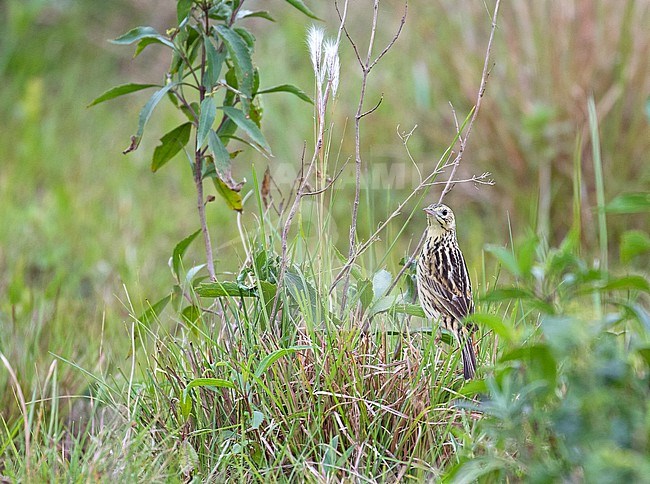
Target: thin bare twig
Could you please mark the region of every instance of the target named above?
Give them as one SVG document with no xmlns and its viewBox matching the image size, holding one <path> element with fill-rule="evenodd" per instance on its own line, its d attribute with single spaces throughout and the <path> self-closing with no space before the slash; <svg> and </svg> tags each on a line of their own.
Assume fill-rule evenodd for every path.
<svg viewBox="0 0 650 484">
<path fill-rule="evenodd" d="M 355 116 L 355 191 L 349 235 L 349 242 L 348 261 L 339 275 L 344 278 L 344 282 L 340 308 L 342 315 L 345 310 L 350 280 L 349 270 L 352 265 L 352 261 L 358 256 L 356 242 L 358 219 L 358 211 L 360 199 L 362 158 L 360 148 L 360 122 L 363 117 L 375 111 L 381 103 L 381 99 L 374 108 L 364 113 L 363 108 L 367 85 L 368 76 L 373 68 L 390 49 L 398 39 L 406 20 L 408 6 L 405 2 L 404 12 L 398 30 L 391 40 L 377 57 L 372 58 L 372 52 L 374 45 L 378 18 L 379 0 L 374 0 L 373 7 L 372 22 L 367 53 L 364 61 L 362 59 L 355 41 L 352 38 L 343 22 L 340 24 L 354 51 L 362 73 L 358 106 Z M 335 1 L 335 6 L 340 19 L 342 19 L 338 6 L 338 2 Z M 337 280 L 341 279 L 337 275 Z M 347 9 L 347 0 L 345 5 Z"/>
<path fill-rule="evenodd" d="M 451 190 L 453 178 L 458 167 L 462 159 L 468 139 L 471 133 L 474 122 L 478 115 L 486 88 L 489 75 L 490 55 L 493 41 L 497 25 L 497 21 L 500 4 L 500 0 L 496 0 L 494 12 L 492 16 L 491 28 L 485 55 L 482 75 L 475 106 L 464 137 L 461 137 L 461 131 L 452 105 L 452 110 L 456 125 L 457 135 L 460 141 L 460 149 L 454 161 L 451 173 L 440 196 L 438 204 L 442 201 L 445 195 Z M 411 262 L 416 258 L 420 251 L 426 235 L 423 233 L 416 247 L 408 261 L 407 261 L 391 283 L 387 291 L 387 296 L 392 291 L 405 272 L 409 269 Z"/>
</svg>

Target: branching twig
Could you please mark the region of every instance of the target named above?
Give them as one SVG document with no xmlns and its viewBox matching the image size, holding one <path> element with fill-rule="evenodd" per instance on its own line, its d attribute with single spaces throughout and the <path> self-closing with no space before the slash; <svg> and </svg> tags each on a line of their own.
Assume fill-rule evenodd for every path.
<svg viewBox="0 0 650 484">
<path fill-rule="evenodd" d="M 439 203 L 442 201 L 444 196 L 451 190 L 453 178 L 458 166 L 462 159 L 468 138 L 471 133 L 474 122 L 478 115 L 486 88 L 487 82 L 489 75 L 490 55 L 497 24 L 498 13 L 500 5 L 500 0 L 497 0 L 492 18 L 490 33 L 486 50 L 481 80 L 478 92 L 475 106 L 464 137 L 460 135 L 461 132 L 452 106 L 454 117 L 456 123 L 457 135 L 460 141 L 460 149 L 453 163 L 452 170 L 439 199 Z M 424 242 L 425 234 L 423 234 L 412 255 L 395 277 L 387 291 L 387 296 L 393 290 L 397 283 L 410 266 L 411 262 L 416 258 Z"/>
<path fill-rule="evenodd" d="M 354 51 L 362 73 L 359 100 L 355 117 L 355 194 L 352 209 L 352 214 L 349 235 L 349 242 L 348 261 L 339 275 L 345 279 L 340 306 L 342 315 L 345 309 L 347 300 L 347 293 L 350 282 L 350 269 L 354 260 L 358 255 L 356 244 L 356 239 L 358 219 L 358 211 L 360 200 L 361 176 L 362 159 L 360 149 L 360 122 L 363 117 L 373 112 L 378 108 L 381 101 L 371 110 L 364 112 L 363 107 L 366 92 L 368 76 L 373 68 L 390 49 L 398 39 L 406 20 L 408 7 L 405 3 L 404 13 L 396 33 L 380 54 L 373 59 L 372 52 L 374 45 L 378 16 L 379 0 L 374 0 L 373 9 L 372 23 L 368 48 L 365 60 L 362 59 L 358 48 L 342 21 L 342 17 L 338 7 L 338 2 L 335 1 L 335 7 L 339 16 L 343 30 Z M 347 7 L 347 0 L 345 6 Z"/>
</svg>

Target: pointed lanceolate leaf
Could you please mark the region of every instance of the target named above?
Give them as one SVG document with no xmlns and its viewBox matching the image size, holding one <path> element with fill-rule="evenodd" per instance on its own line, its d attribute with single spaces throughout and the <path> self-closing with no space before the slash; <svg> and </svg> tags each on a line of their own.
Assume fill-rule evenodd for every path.
<svg viewBox="0 0 650 484">
<path fill-rule="evenodd" d="M 217 25 L 216 31 L 225 44 L 235 68 L 235 73 L 238 83 L 238 90 L 242 93 L 241 100 L 244 111 L 247 112 L 249 107 L 252 96 L 253 81 L 254 71 L 249 49 L 245 41 L 234 31 L 224 25 Z"/>
<path fill-rule="evenodd" d="M 650 212 L 650 192 L 645 193 L 629 193 L 620 195 L 614 198 L 610 203 L 606 205 L 605 210 L 611 213 L 641 213 Z"/>
<path fill-rule="evenodd" d="M 287 92 L 295 95 L 302 100 L 311 104 L 313 104 L 313 101 L 306 93 L 296 86 L 289 84 L 285 84 L 281 85 L 275 86 L 257 91 L 256 95 L 261 94 L 271 93 L 278 92 Z"/>
<path fill-rule="evenodd" d="M 230 173 L 231 163 L 230 155 L 225 146 L 214 130 L 210 130 L 208 137 L 208 146 L 214 157 L 214 162 L 217 173 L 225 174 L 226 173 Z"/>
<path fill-rule="evenodd" d="M 177 4 L 177 20 L 179 24 L 187 17 L 190 12 L 192 6 L 193 0 L 179 0 Z"/>
<path fill-rule="evenodd" d="M 172 270 L 177 279 L 180 280 L 180 270 L 181 262 L 182 258 L 186 251 L 189 246 L 197 236 L 201 233 L 201 229 L 198 230 L 182 240 L 174 247 L 172 257 Z"/>
<path fill-rule="evenodd" d="M 146 26 L 141 26 L 133 29 L 116 39 L 109 41 L 114 44 L 128 45 L 143 39 L 152 39 L 173 49 L 175 48 L 174 44 L 166 37 L 157 32 L 154 28 Z"/>
<path fill-rule="evenodd" d="M 302 0 L 286 0 L 287 4 L 288 3 L 309 17 L 314 19 L 319 20 L 317 16 L 308 8 Z"/>
<path fill-rule="evenodd" d="M 299 345 L 301 346 L 294 346 L 287 348 L 281 348 L 272 352 L 263 358 L 260 362 L 257 368 L 254 373 L 256 377 L 260 378 L 267 370 L 271 365 L 281 358 L 285 356 L 293 354 L 297 351 L 306 350 L 310 350 L 313 348 L 310 346 Z"/>
<path fill-rule="evenodd" d="M 171 294 L 166 296 L 152 305 L 137 318 L 139 322 L 145 325 L 150 325 L 160 315 L 171 299 Z"/>
<path fill-rule="evenodd" d="M 130 83 L 127 84 L 116 86 L 108 90 L 98 97 L 91 102 L 87 107 L 93 106 L 103 102 L 109 100 L 128 94 L 152 87 L 160 87 L 159 85 L 153 84 L 144 84 Z"/>
<path fill-rule="evenodd" d="M 263 18 L 270 21 L 275 22 L 275 20 L 268 11 L 258 11 L 242 10 L 244 9 L 237 11 L 237 19 L 250 18 L 254 17 Z"/>
<path fill-rule="evenodd" d="M 170 160 L 188 143 L 191 133 L 192 123 L 187 122 L 175 128 L 166 134 L 160 139 L 161 144 L 155 148 L 153 156 L 151 168 L 153 172 L 155 172 Z"/>
<path fill-rule="evenodd" d="M 201 103 L 197 139 L 197 150 L 202 146 L 211 130 L 213 124 L 216 117 L 216 105 L 214 97 L 210 96 L 204 99 Z"/>
<path fill-rule="evenodd" d="M 132 136 L 130 146 L 123 152 L 126 154 L 138 148 L 146 125 L 153 111 L 156 106 L 169 90 L 176 86 L 178 84 L 174 82 L 168 84 L 154 93 L 145 105 L 140 112 L 139 117 L 138 131 L 137 131 L 136 135 Z"/>
<path fill-rule="evenodd" d="M 223 181 L 217 176 L 212 178 L 218 193 L 223 197 L 229 207 L 234 210 L 241 212 L 243 209 L 243 200 L 240 192 L 231 188 Z"/>
<path fill-rule="evenodd" d="M 261 147 L 265 151 L 271 156 L 271 149 L 263 135 L 255 123 L 251 120 L 240 110 L 234 107 L 224 106 L 222 109 L 233 122 L 249 136 L 251 140 Z"/>
<path fill-rule="evenodd" d="M 253 290 L 246 290 L 241 287 L 241 285 L 236 282 L 227 282 L 223 282 L 201 283 L 196 289 L 196 294 L 202 297 L 209 297 L 213 298 L 230 296 L 235 297 L 255 297 L 256 295 Z"/>
<path fill-rule="evenodd" d="M 211 38 L 204 38 L 204 42 L 206 53 L 206 68 L 203 80 L 203 85 L 209 92 L 217 84 L 225 57 L 225 53 L 219 53 L 210 39 Z"/>
</svg>

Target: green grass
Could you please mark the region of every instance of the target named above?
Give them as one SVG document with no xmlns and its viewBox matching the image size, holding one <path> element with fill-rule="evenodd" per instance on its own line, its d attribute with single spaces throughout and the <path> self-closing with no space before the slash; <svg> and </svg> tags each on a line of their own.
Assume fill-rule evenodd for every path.
<svg viewBox="0 0 650 484">
<path fill-rule="evenodd" d="M 200 298 L 198 281 L 183 281 L 165 310 L 143 322 L 137 319 L 176 283 L 166 264 L 177 241 L 198 229 L 191 183 L 180 156 L 154 176 L 148 169 L 157 134 L 166 132 L 177 118 L 164 108 L 153 118 L 140 150 L 126 157 L 120 154 L 136 127 L 142 97 L 133 96 L 87 110 L 87 103 L 110 86 L 132 80 L 155 81 L 162 70 L 156 52 L 130 63 L 128 53 L 104 43 L 134 25 L 168 21 L 124 3 L 106 13 L 93 6 L 11 1 L 0 6 L 2 16 L 0 176 L 0 353 L 0 476 L 11 481 L 126 481 L 243 480 L 374 481 L 458 479 L 635 479 L 647 475 L 648 294 L 646 212 L 608 216 L 597 231 L 595 221 L 618 193 L 644 190 L 648 181 L 647 75 L 650 38 L 643 29 L 649 14 L 647 2 L 605 2 L 591 15 L 596 55 L 580 60 L 570 18 L 556 19 L 563 27 L 548 35 L 551 2 L 503 8 L 487 95 L 464 162 L 468 174 L 490 170 L 498 184 L 492 189 L 458 185 L 448 198 L 460 219 L 459 237 L 469 263 L 479 309 L 481 380 L 464 387 L 459 371 L 459 354 L 435 338 L 425 321 L 393 309 L 368 318 L 383 269 L 394 275 L 425 224 L 413 202 L 354 266 L 349 312 L 339 314 L 340 291 L 328 291 L 346 253 L 351 194 L 347 170 L 334 190 L 303 201 L 289 240 L 290 267 L 281 293 L 282 317 L 271 326 L 268 306 L 258 297 Z M 370 79 L 368 103 L 385 94 L 381 108 L 364 122 L 362 148 L 369 163 L 362 201 L 360 235 L 363 241 L 412 188 L 388 190 L 377 186 L 383 170 L 409 158 L 396 133 L 419 125 L 408 146 L 416 161 L 431 166 L 454 137 L 448 99 L 463 118 L 478 86 L 488 23 L 482 2 L 461 9 L 454 1 L 412 6 L 404 35 Z M 255 195 L 248 198 L 239 236 L 236 217 L 215 203 L 208 206 L 220 281 L 241 280 L 266 299 L 277 283 L 280 221 Z M 309 92 L 312 81 L 304 45 L 305 19 L 290 8 L 276 7 L 279 22 L 273 26 L 254 25 L 263 87 L 290 80 Z M 275 95 L 264 100 L 264 131 L 277 156 L 268 163 L 273 174 L 291 168 L 274 202 L 287 196 L 304 141 L 313 138 L 312 112 L 302 101 Z M 350 122 L 356 95 L 351 50 L 343 46 L 343 90 L 331 113 L 327 159 L 332 174 L 354 149 Z M 248 178 L 247 191 L 267 163 L 249 153 L 238 157 L 234 175 Z M 389 40 L 402 7 L 383 5 L 378 43 Z M 183 258 L 185 273 L 203 260 L 198 240 Z M 586 96 L 571 97 L 577 86 L 593 94 L 598 118 L 588 120 Z M 364 15 L 353 7 L 353 32 L 365 36 Z M 335 14 L 324 5 L 313 6 L 335 32 Z M 542 163 L 551 164 L 550 185 L 541 185 Z M 602 246 L 609 264 L 597 268 L 592 262 Z M 539 189 L 550 193 L 550 209 L 537 204 Z M 531 35 L 516 28 L 525 17 L 534 23 Z M 583 70 L 599 81 L 587 87 Z M 466 398 L 476 392 L 484 394 L 479 404 Z M 614 415 L 608 428 L 599 416 Z M 535 77 L 519 76 L 535 66 Z M 406 282 L 397 287 L 409 298 Z M 572 195 L 574 214 L 567 216 Z"/>
</svg>

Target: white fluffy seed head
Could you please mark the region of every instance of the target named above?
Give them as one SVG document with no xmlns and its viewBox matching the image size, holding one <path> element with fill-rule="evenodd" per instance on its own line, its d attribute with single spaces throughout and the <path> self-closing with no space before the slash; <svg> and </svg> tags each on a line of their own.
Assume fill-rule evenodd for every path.
<svg viewBox="0 0 650 484">
<path fill-rule="evenodd" d="M 307 39 L 307 43 L 314 72 L 317 78 L 320 77 L 321 66 L 321 62 L 323 50 L 324 30 L 321 28 L 314 25 L 311 25 L 308 30 Z"/>
<path fill-rule="evenodd" d="M 332 39 L 325 40 L 324 49 L 324 54 L 325 64 L 327 71 L 328 79 L 331 84 L 332 91 L 332 95 L 335 95 L 339 84 L 340 66 L 340 62 L 338 52 L 338 43 Z"/>
</svg>

